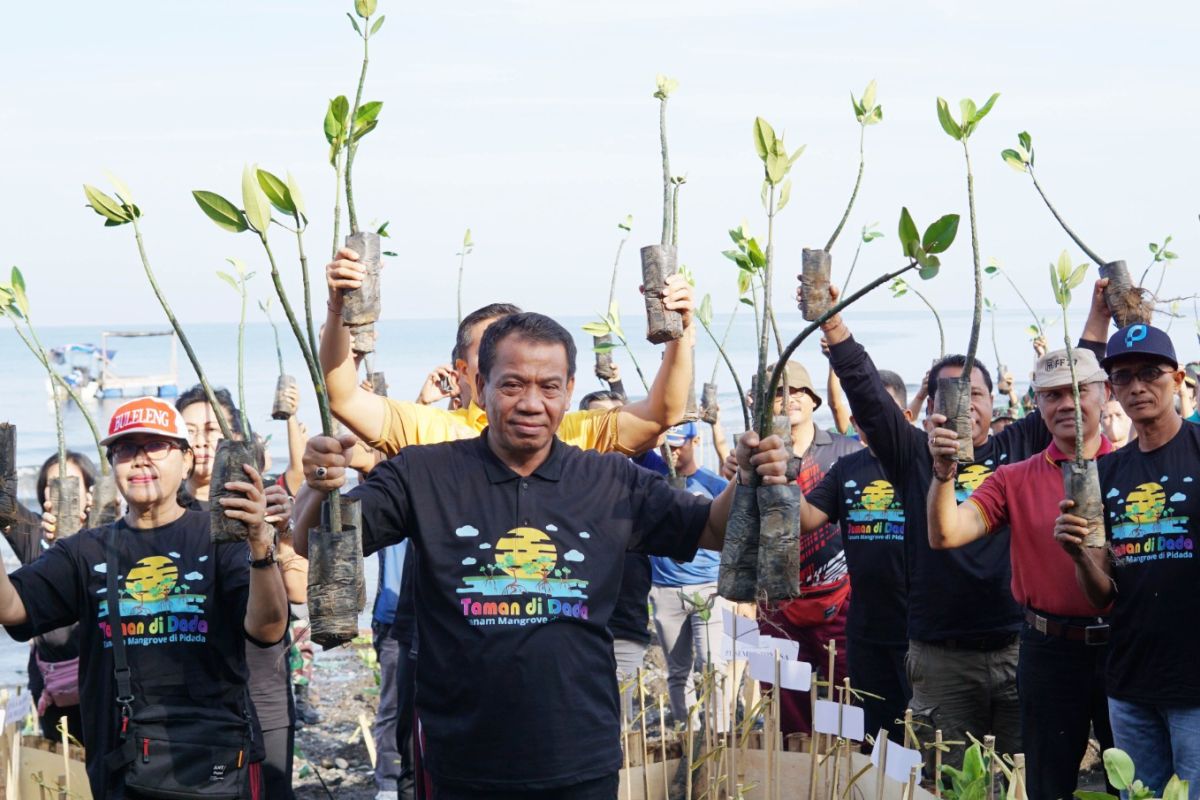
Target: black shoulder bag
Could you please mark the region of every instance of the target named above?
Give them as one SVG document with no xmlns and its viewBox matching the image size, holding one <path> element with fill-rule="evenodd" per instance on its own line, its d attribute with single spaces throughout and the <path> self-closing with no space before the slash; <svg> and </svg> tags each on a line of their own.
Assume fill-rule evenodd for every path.
<svg viewBox="0 0 1200 800">
<path fill-rule="evenodd" d="M 254 733 L 248 710 L 242 717 L 226 709 L 200 706 L 148 705 L 144 703 L 135 712 L 130 670 L 122 628 L 118 582 L 119 562 L 117 546 L 117 527 L 114 523 L 106 534 L 107 598 L 117 693 L 116 702 L 120 710 L 120 744 L 105 759 L 111 773 L 123 773 L 125 787 L 146 798 L 246 800 L 251 796 L 248 754 Z"/>
</svg>

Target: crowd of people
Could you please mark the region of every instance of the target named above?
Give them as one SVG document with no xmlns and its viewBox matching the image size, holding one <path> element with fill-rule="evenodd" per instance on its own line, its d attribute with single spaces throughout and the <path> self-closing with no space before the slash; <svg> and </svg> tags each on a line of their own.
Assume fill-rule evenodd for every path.
<svg viewBox="0 0 1200 800">
<path fill-rule="evenodd" d="M 1194 591 L 1200 433 L 1194 370 L 1180 362 L 1168 333 L 1147 324 L 1114 328 L 1097 281 L 1082 337 L 1069 351 L 1036 342 L 1028 392 L 956 354 L 937 359 L 912 396 L 899 373 L 877 367 L 840 315 L 822 324 L 828 378 L 822 398 L 806 364 L 789 360 L 773 411 L 789 420 L 790 437 L 728 436 L 719 423 L 686 419 L 692 375 L 693 293 L 683 276 L 669 278 L 662 302 L 682 317 L 684 336 L 667 344 L 646 398 L 630 398 L 615 369 L 572 410 L 578 356 L 572 336 L 555 320 L 502 302 L 485 306 L 461 320 L 448 365 L 434 368 L 411 403 L 388 398 L 363 383 L 340 303 L 364 278 L 356 253 L 343 249 L 327 268 L 328 310 L 319 349 L 330 407 L 346 433 L 310 437 L 296 418 L 299 393 L 291 394 L 285 469 L 246 467 L 216 503 L 249 530 L 245 542 L 213 543 L 210 531 L 214 455 L 224 427 L 250 439 L 229 392 L 219 389 L 215 411 L 201 386 L 186 390 L 173 405 L 150 397 L 117 407 L 103 441 L 125 509 L 119 521 L 60 538 L 47 485 L 63 468 L 90 490 L 97 469 L 79 453 L 47 459 L 37 478 L 37 504 L 0 523 L 22 566 L 0 580 L 0 621 L 17 641 L 32 640 L 29 675 L 43 734 L 57 739 L 62 726 L 83 741 L 95 797 L 188 796 L 186 786 L 221 784 L 234 797 L 290 798 L 295 729 L 320 720 L 308 702 L 312 650 L 307 641 L 308 544 L 324 498 L 356 472 L 363 552 L 380 563 L 370 630 L 381 667 L 375 779 L 380 797 L 586 800 L 617 797 L 622 721 L 633 719 L 645 700 L 634 681 L 654 637 L 664 650 L 669 711 L 662 725 L 683 725 L 696 703 L 697 676 L 710 667 L 725 676 L 738 669 L 721 655 L 721 610 L 755 618 L 762 633 L 790 641 L 822 680 L 849 681 L 862 694 L 867 728 L 903 737 L 905 710 L 912 709 L 919 739 L 963 742 L 992 733 L 1003 753 L 1025 752 L 1030 797 L 1070 798 L 1089 739 L 1129 751 L 1145 784 L 1159 792 L 1174 773 L 1200 788 L 1200 679 L 1185 622 L 1200 610 Z M 718 596 L 722 546 L 735 488 L 757 479 L 801 492 L 799 597 L 780 602 L 734 603 Z M 1074 376 L 1077 380 L 1084 458 L 1098 459 L 1108 547 L 1084 546 L 1087 524 L 1065 498 L 1059 464 L 1077 455 Z M 935 410 L 940 377 L 970 379 L 972 462 L 959 462 L 959 436 Z M 784 733 L 812 733 L 808 693 L 782 691 L 780 723 Z M 818 425 L 813 414 L 826 404 L 833 429 Z M 719 470 L 701 467 L 710 442 Z"/>
</svg>

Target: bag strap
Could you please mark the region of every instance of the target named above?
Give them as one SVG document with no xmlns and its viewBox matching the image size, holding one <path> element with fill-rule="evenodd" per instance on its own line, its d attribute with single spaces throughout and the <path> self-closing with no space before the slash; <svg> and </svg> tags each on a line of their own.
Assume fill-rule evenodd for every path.
<svg viewBox="0 0 1200 800">
<path fill-rule="evenodd" d="M 117 689 L 116 701 L 122 710 L 122 734 L 124 734 L 127 722 L 131 715 L 131 705 L 134 700 L 131 683 L 131 672 L 128 664 L 126 646 L 122 630 L 122 619 L 120 609 L 120 594 L 118 586 L 119 556 L 117 545 L 118 532 L 116 523 L 110 523 L 105 540 L 108 620 L 112 630 L 111 639 L 113 648 L 114 670 Z"/>
</svg>

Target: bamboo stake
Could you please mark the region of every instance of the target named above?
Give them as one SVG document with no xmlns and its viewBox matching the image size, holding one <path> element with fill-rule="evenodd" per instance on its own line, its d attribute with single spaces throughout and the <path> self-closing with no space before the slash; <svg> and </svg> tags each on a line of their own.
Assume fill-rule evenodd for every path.
<svg viewBox="0 0 1200 800">
<path fill-rule="evenodd" d="M 667 768 L 667 730 L 666 725 L 664 696 L 661 693 L 658 700 L 658 705 L 660 716 L 660 748 L 664 794 L 664 800 L 669 800 L 670 795 L 668 771 Z"/>
<path fill-rule="evenodd" d="M 629 744 L 628 737 L 629 727 L 628 712 L 624 698 L 622 698 L 621 709 L 622 744 L 623 754 L 623 763 L 625 774 L 626 800 L 632 800 L 632 776 L 630 772 Z"/>
<path fill-rule="evenodd" d="M 693 764 L 693 731 L 691 721 L 691 712 L 689 709 L 685 731 L 685 739 L 686 751 L 685 762 L 687 770 L 685 780 L 685 800 L 691 800 L 692 796 Z"/>
<path fill-rule="evenodd" d="M 736 762 L 737 749 L 736 744 L 736 724 L 737 686 L 731 681 L 727 681 L 729 691 L 727 696 L 730 700 L 730 714 L 728 723 L 730 745 L 729 750 L 727 780 L 727 789 L 729 798 L 735 798 Z"/>
<path fill-rule="evenodd" d="M 906 790 L 905 800 L 913 800 L 918 776 L 919 767 L 914 765 L 910 768 L 910 772 Z"/>
<path fill-rule="evenodd" d="M 845 773 L 846 787 L 845 791 L 848 791 L 853 784 L 853 769 L 852 758 L 853 746 L 849 740 L 844 741 L 845 755 Z M 836 800 L 836 798 L 831 798 L 831 800 Z"/>
<path fill-rule="evenodd" d="M 1013 779 L 1015 783 L 1014 795 L 1016 800 L 1026 800 L 1027 796 L 1025 782 L 1025 755 L 1022 753 L 1018 753 L 1013 756 L 1014 767 L 1013 772 Z"/>
<path fill-rule="evenodd" d="M 65 783 L 65 792 L 67 797 L 73 796 L 71 789 L 71 776 L 69 754 L 69 750 L 70 744 L 68 730 L 68 717 L 64 716 L 61 721 L 61 734 L 63 755 Z"/>
<path fill-rule="evenodd" d="M 911 709 L 906 709 L 904 719 L 904 747 L 909 748 L 913 737 L 913 713 Z"/>
<path fill-rule="evenodd" d="M 835 673 L 836 656 L 837 648 L 835 639 L 830 639 L 826 647 L 828 654 L 828 671 L 827 676 L 829 684 L 827 700 L 834 701 Z M 826 748 L 827 751 L 833 740 L 829 737 Z M 839 734 L 841 721 L 839 717 Z M 815 710 L 813 716 L 815 721 Z"/>
<path fill-rule="evenodd" d="M 936 798 L 941 798 L 941 777 L 943 732 L 938 728 L 935 732 L 935 767 L 934 771 L 935 789 L 934 793 Z"/>
<path fill-rule="evenodd" d="M 743 680 L 745 718 L 743 720 L 743 726 L 748 734 L 752 722 L 750 711 L 754 706 L 753 700 L 754 692 L 757 682 L 752 680 Z M 738 777 L 744 779 L 746 771 L 746 753 L 749 749 L 749 739 L 748 735 L 744 737 L 745 749 L 742 754 L 743 758 L 741 772 Z"/>
<path fill-rule="evenodd" d="M 774 776 L 777 798 L 782 799 L 781 768 L 783 745 L 781 703 L 782 697 L 780 656 L 776 650 L 775 669 L 775 712 L 772 730 L 772 736 L 774 740 L 774 746 L 778 753 L 774 760 L 775 771 Z"/>
<path fill-rule="evenodd" d="M 818 761 L 817 735 L 815 727 L 811 729 L 810 742 L 810 763 L 809 800 L 816 800 L 816 785 Z M 814 683 L 810 688 L 810 700 L 811 718 L 815 720 L 815 710 L 818 690 Z"/>
<path fill-rule="evenodd" d="M 989 734 L 984 737 L 983 742 L 986 753 L 988 757 L 988 787 L 987 800 L 995 800 L 995 740 L 995 736 Z"/>
<path fill-rule="evenodd" d="M 876 784 L 876 800 L 883 800 L 884 796 L 884 786 L 887 756 L 888 732 L 885 728 L 880 731 L 879 745 L 880 755 L 877 767 Z"/>
<path fill-rule="evenodd" d="M 642 762 L 642 772 L 644 796 L 645 800 L 649 800 L 650 793 L 648 749 L 646 713 L 643 674 L 643 670 L 640 666 L 637 671 L 638 705 L 640 711 Z"/>
<path fill-rule="evenodd" d="M 838 772 L 842 748 L 840 740 L 835 747 L 832 769 L 832 780 L 830 784 L 831 788 L 829 794 L 830 800 L 834 800 L 837 796 L 838 786 Z"/>
</svg>

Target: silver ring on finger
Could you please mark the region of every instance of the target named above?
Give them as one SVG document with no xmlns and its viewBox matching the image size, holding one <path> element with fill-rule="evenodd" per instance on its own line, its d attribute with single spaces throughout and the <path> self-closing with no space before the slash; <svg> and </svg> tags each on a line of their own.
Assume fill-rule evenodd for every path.
<svg viewBox="0 0 1200 800">
<path fill-rule="evenodd" d="M 318 480 L 322 480 L 326 478 L 328 471 L 326 467 L 322 466 L 318 466 L 314 471 L 314 475 Z"/>
</svg>

